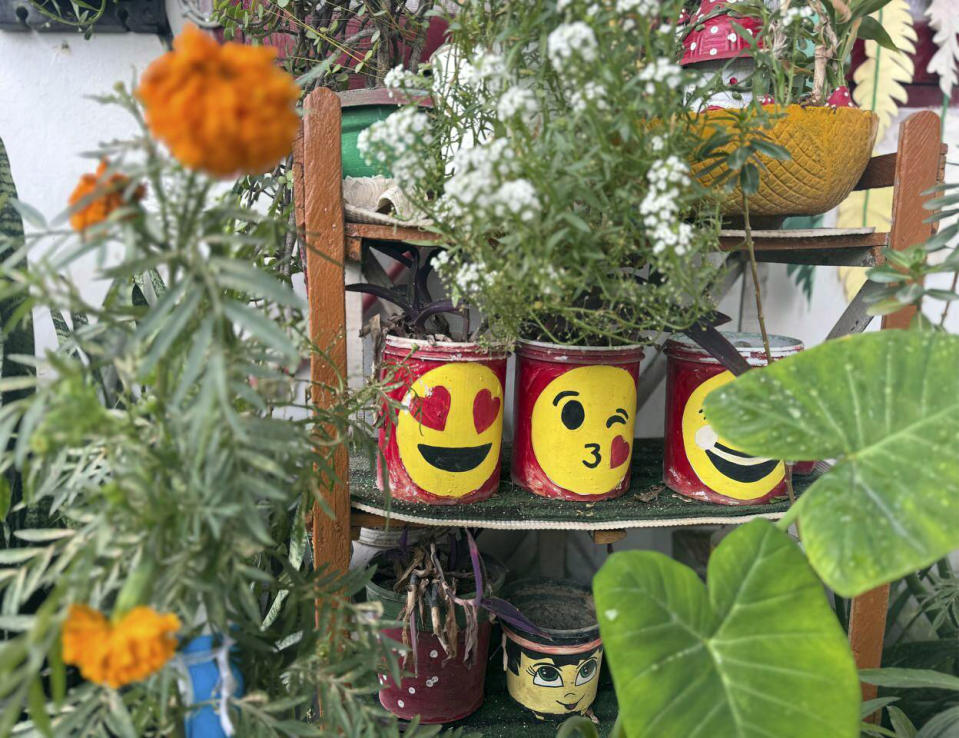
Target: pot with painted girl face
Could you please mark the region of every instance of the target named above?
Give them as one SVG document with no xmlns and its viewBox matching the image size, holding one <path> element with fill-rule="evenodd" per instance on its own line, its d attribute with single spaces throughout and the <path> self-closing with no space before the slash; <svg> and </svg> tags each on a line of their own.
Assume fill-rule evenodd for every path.
<svg viewBox="0 0 959 738">
<path fill-rule="evenodd" d="M 603 653 L 592 595 L 588 588 L 569 581 L 541 579 L 520 581 L 507 588 L 503 598 L 522 611 L 525 617 L 543 631 L 538 634 L 527 632 L 513 625 L 503 623 L 503 656 L 509 694 L 517 702 L 542 720 L 562 720 L 574 715 L 587 714 L 596 696 Z"/>
</svg>

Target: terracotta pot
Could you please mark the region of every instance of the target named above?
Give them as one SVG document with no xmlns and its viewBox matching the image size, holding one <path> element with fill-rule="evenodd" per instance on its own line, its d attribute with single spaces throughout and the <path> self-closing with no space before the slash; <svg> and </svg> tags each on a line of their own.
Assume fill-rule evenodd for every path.
<svg viewBox="0 0 959 738">
<path fill-rule="evenodd" d="M 733 380 L 734 375 L 687 337 L 675 336 L 666 342 L 667 370 L 664 463 L 664 482 L 672 490 L 688 497 L 726 505 L 758 504 L 786 494 L 785 465 L 782 461 L 749 456 L 716 434 L 703 411 L 703 402 L 711 391 Z M 764 366 L 766 362 L 762 341 L 758 334 L 726 333 L 727 337 L 752 366 Z M 804 346 L 800 340 L 780 336 L 769 336 L 773 361 L 800 352 Z"/>
<path fill-rule="evenodd" d="M 378 487 L 384 490 L 386 480 L 391 495 L 396 499 L 432 504 L 468 503 L 486 499 L 497 490 L 500 480 L 500 458 L 505 390 L 506 353 L 493 353 L 473 343 L 430 342 L 387 336 L 382 359 L 382 374 L 398 384 L 388 395 L 402 405 L 395 419 L 388 417 L 379 434 Z"/>
<path fill-rule="evenodd" d="M 512 479 L 518 485 L 540 496 L 570 500 L 591 501 L 616 497 L 628 490 L 636 409 L 636 389 L 643 352 L 639 346 L 611 348 L 580 347 L 524 341 L 519 341 L 516 351 L 516 398 L 514 404 L 514 440 L 512 462 Z"/>
<path fill-rule="evenodd" d="M 547 634 L 549 638 L 503 625 L 503 667 L 506 672 L 507 688 L 512 698 L 539 718 L 561 720 L 576 714 L 586 714 L 596 696 L 603 653 L 592 595 L 589 589 L 571 582 L 548 580 L 517 581 L 503 597 Z"/>
<path fill-rule="evenodd" d="M 461 630 L 457 639 L 456 657 L 448 657 L 430 625 L 421 622 L 416 617 L 417 633 L 415 649 L 416 659 L 409 656 L 400 664 L 411 673 L 415 662 L 416 673 L 402 678 L 399 685 L 386 674 L 380 674 L 379 701 L 385 708 L 402 719 L 411 720 L 418 717 L 421 723 L 432 724 L 452 722 L 466 717 L 474 712 L 483 704 L 491 627 L 487 613 L 481 609 L 478 614 L 479 625 L 476 650 L 468 662 L 464 659 L 465 645 L 465 633 Z M 405 602 L 406 592 L 397 593 L 374 582 L 366 586 L 367 601 L 377 600 L 383 603 L 385 619 L 397 619 Z M 491 557 L 483 555 L 493 594 L 498 594 L 505 579 L 506 567 Z M 384 635 L 395 641 L 402 642 L 403 632 L 401 628 L 383 629 Z M 457 619 L 462 629 L 466 625 L 458 613 Z M 465 598 L 472 598 L 475 593 L 460 595 Z"/>
<path fill-rule="evenodd" d="M 787 149 L 793 157 L 785 162 L 763 156 L 759 157 L 767 169 L 761 172 L 759 191 L 749 199 L 750 214 L 760 216 L 793 215 L 814 215 L 828 212 L 846 198 L 860 178 L 870 159 L 878 128 L 878 119 L 874 112 L 848 107 L 806 107 L 791 105 L 787 107 L 767 106 L 771 113 L 780 115 L 766 132 L 771 141 Z M 707 111 L 697 116 L 701 122 L 702 137 L 706 139 L 718 130 L 731 128 L 732 122 L 730 111 L 720 109 Z M 726 196 L 722 208 L 722 215 L 742 214 L 742 193 L 738 187 Z M 704 164 L 694 167 L 704 185 L 710 187 L 728 174 L 726 167 L 718 167 L 706 173 Z M 735 143 L 717 149 L 717 153 L 729 153 Z"/>
</svg>

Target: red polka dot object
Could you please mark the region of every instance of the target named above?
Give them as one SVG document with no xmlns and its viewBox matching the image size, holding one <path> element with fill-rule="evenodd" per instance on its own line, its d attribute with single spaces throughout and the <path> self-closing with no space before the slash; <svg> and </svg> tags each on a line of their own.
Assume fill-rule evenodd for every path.
<svg viewBox="0 0 959 738">
<path fill-rule="evenodd" d="M 828 97 L 827 104 L 832 107 L 857 107 L 853 100 L 852 100 L 850 92 L 847 86 L 840 86 Z"/>
<path fill-rule="evenodd" d="M 684 54 L 681 60 L 683 66 L 704 62 L 751 56 L 749 42 L 739 34 L 733 25 L 733 21 L 754 37 L 762 26 L 757 18 L 733 16 L 728 12 L 715 13 L 726 8 L 727 0 L 701 0 L 701 6 L 689 21 L 689 29 L 684 39 Z"/>
</svg>

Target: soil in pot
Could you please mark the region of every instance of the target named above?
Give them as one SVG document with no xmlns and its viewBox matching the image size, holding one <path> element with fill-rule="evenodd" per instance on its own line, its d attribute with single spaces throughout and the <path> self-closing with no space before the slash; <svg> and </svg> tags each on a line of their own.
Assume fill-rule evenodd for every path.
<svg viewBox="0 0 959 738">
<path fill-rule="evenodd" d="M 674 336 L 666 342 L 667 369 L 664 465 L 664 482 L 671 490 L 688 497 L 726 505 L 759 504 L 786 495 L 786 465 L 780 460 L 751 456 L 716 434 L 703 410 L 703 402 L 709 393 L 734 379 L 734 375 L 687 337 Z M 767 364 L 761 336 L 749 333 L 724 333 L 750 365 L 760 367 Z M 773 361 L 800 352 L 804 346 L 799 340 L 781 336 L 769 336 Z"/>
<path fill-rule="evenodd" d="M 642 351 L 640 347 L 597 348 L 519 341 L 516 351 L 516 399 L 514 405 L 514 441 L 511 472 L 514 483 L 538 495 L 569 500 L 592 501 L 616 497 L 628 490 L 636 409 L 636 390 Z"/>
<path fill-rule="evenodd" d="M 453 504 L 480 501 L 492 495 L 499 486 L 507 354 L 491 352 L 477 344 L 421 340 L 387 336 L 383 354 L 382 375 L 398 384 L 388 395 L 400 406 L 394 419 L 388 414 L 379 434 L 378 486 L 400 500 L 432 504 Z"/>
<path fill-rule="evenodd" d="M 380 675 L 380 703 L 392 713 L 403 719 L 411 720 L 417 717 L 425 724 L 449 723 L 464 718 L 477 710 L 483 702 L 491 626 L 487 613 L 481 609 L 475 611 L 475 622 L 471 625 L 471 617 L 465 608 L 455 607 L 452 617 L 442 597 L 430 592 L 427 587 L 424 597 L 424 618 L 420 619 L 417 607 L 411 608 L 412 613 L 405 621 L 405 627 L 384 629 L 383 633 L 390 639 L 407 644 L 410 651 L 400 664 L 408 674 L 397 683 L 387 674 Z M 402 619 L 409 597 L 408 585 L 397 588 L 398 577 L 395 552 L 388 552 L 373 558 L 379 570 L 365 590 L 368 601 L 379 600 L 383 605 L 385 619 Z M 445 579 L 456 584 L 458 598 L 471 601 L 475 594 L 475 585 L 469 563 L 446 566 Z M 505 579 L 506 568 L 492 557 L 484 556 L 485 574 L 484 592 L 488 596 L 497 594 Z M 449 549 L 438 549 L 438 557 L 448 562 Z M 417 580 L 400 576 L 400 584 L 418 584 Z M 439 603 L 433 613 L 432 602 Z"/>
<path fill-rule="evenodd" d="M 602 650 L 594 603 L 589 589 L 571 582 L 550 580 L 524 580 L 510 586 L 503 597 L 522 611 L 529 620 L 544 631 L 544 635 L 525 632 L 515 627 L 503 625 L 504 668 L 506 672 L 508 690 L 512 698 L 540 719 L 561 720 L 576 714 L 586 714 L 595 699 L 602 661 Z"/>
</svg>

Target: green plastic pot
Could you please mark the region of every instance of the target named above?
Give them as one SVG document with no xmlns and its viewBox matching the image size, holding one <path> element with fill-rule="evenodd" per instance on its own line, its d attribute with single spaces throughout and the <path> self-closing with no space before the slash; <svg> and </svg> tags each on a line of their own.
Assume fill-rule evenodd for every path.
<svg viewBox="0 0 959 738">
<path fill-rule="evenodd" d="M 360 133 L 371 126 L 375 122 L 383 120 L 397 110 L 397 105 L 360 105 L 342 109 L 341 137 L 342 177 L 354 177 L 391 176 L 388 170 L 380 166 L 372 166 L 366 163 L 359 151 L 357 143 Z"/>
</svg>

